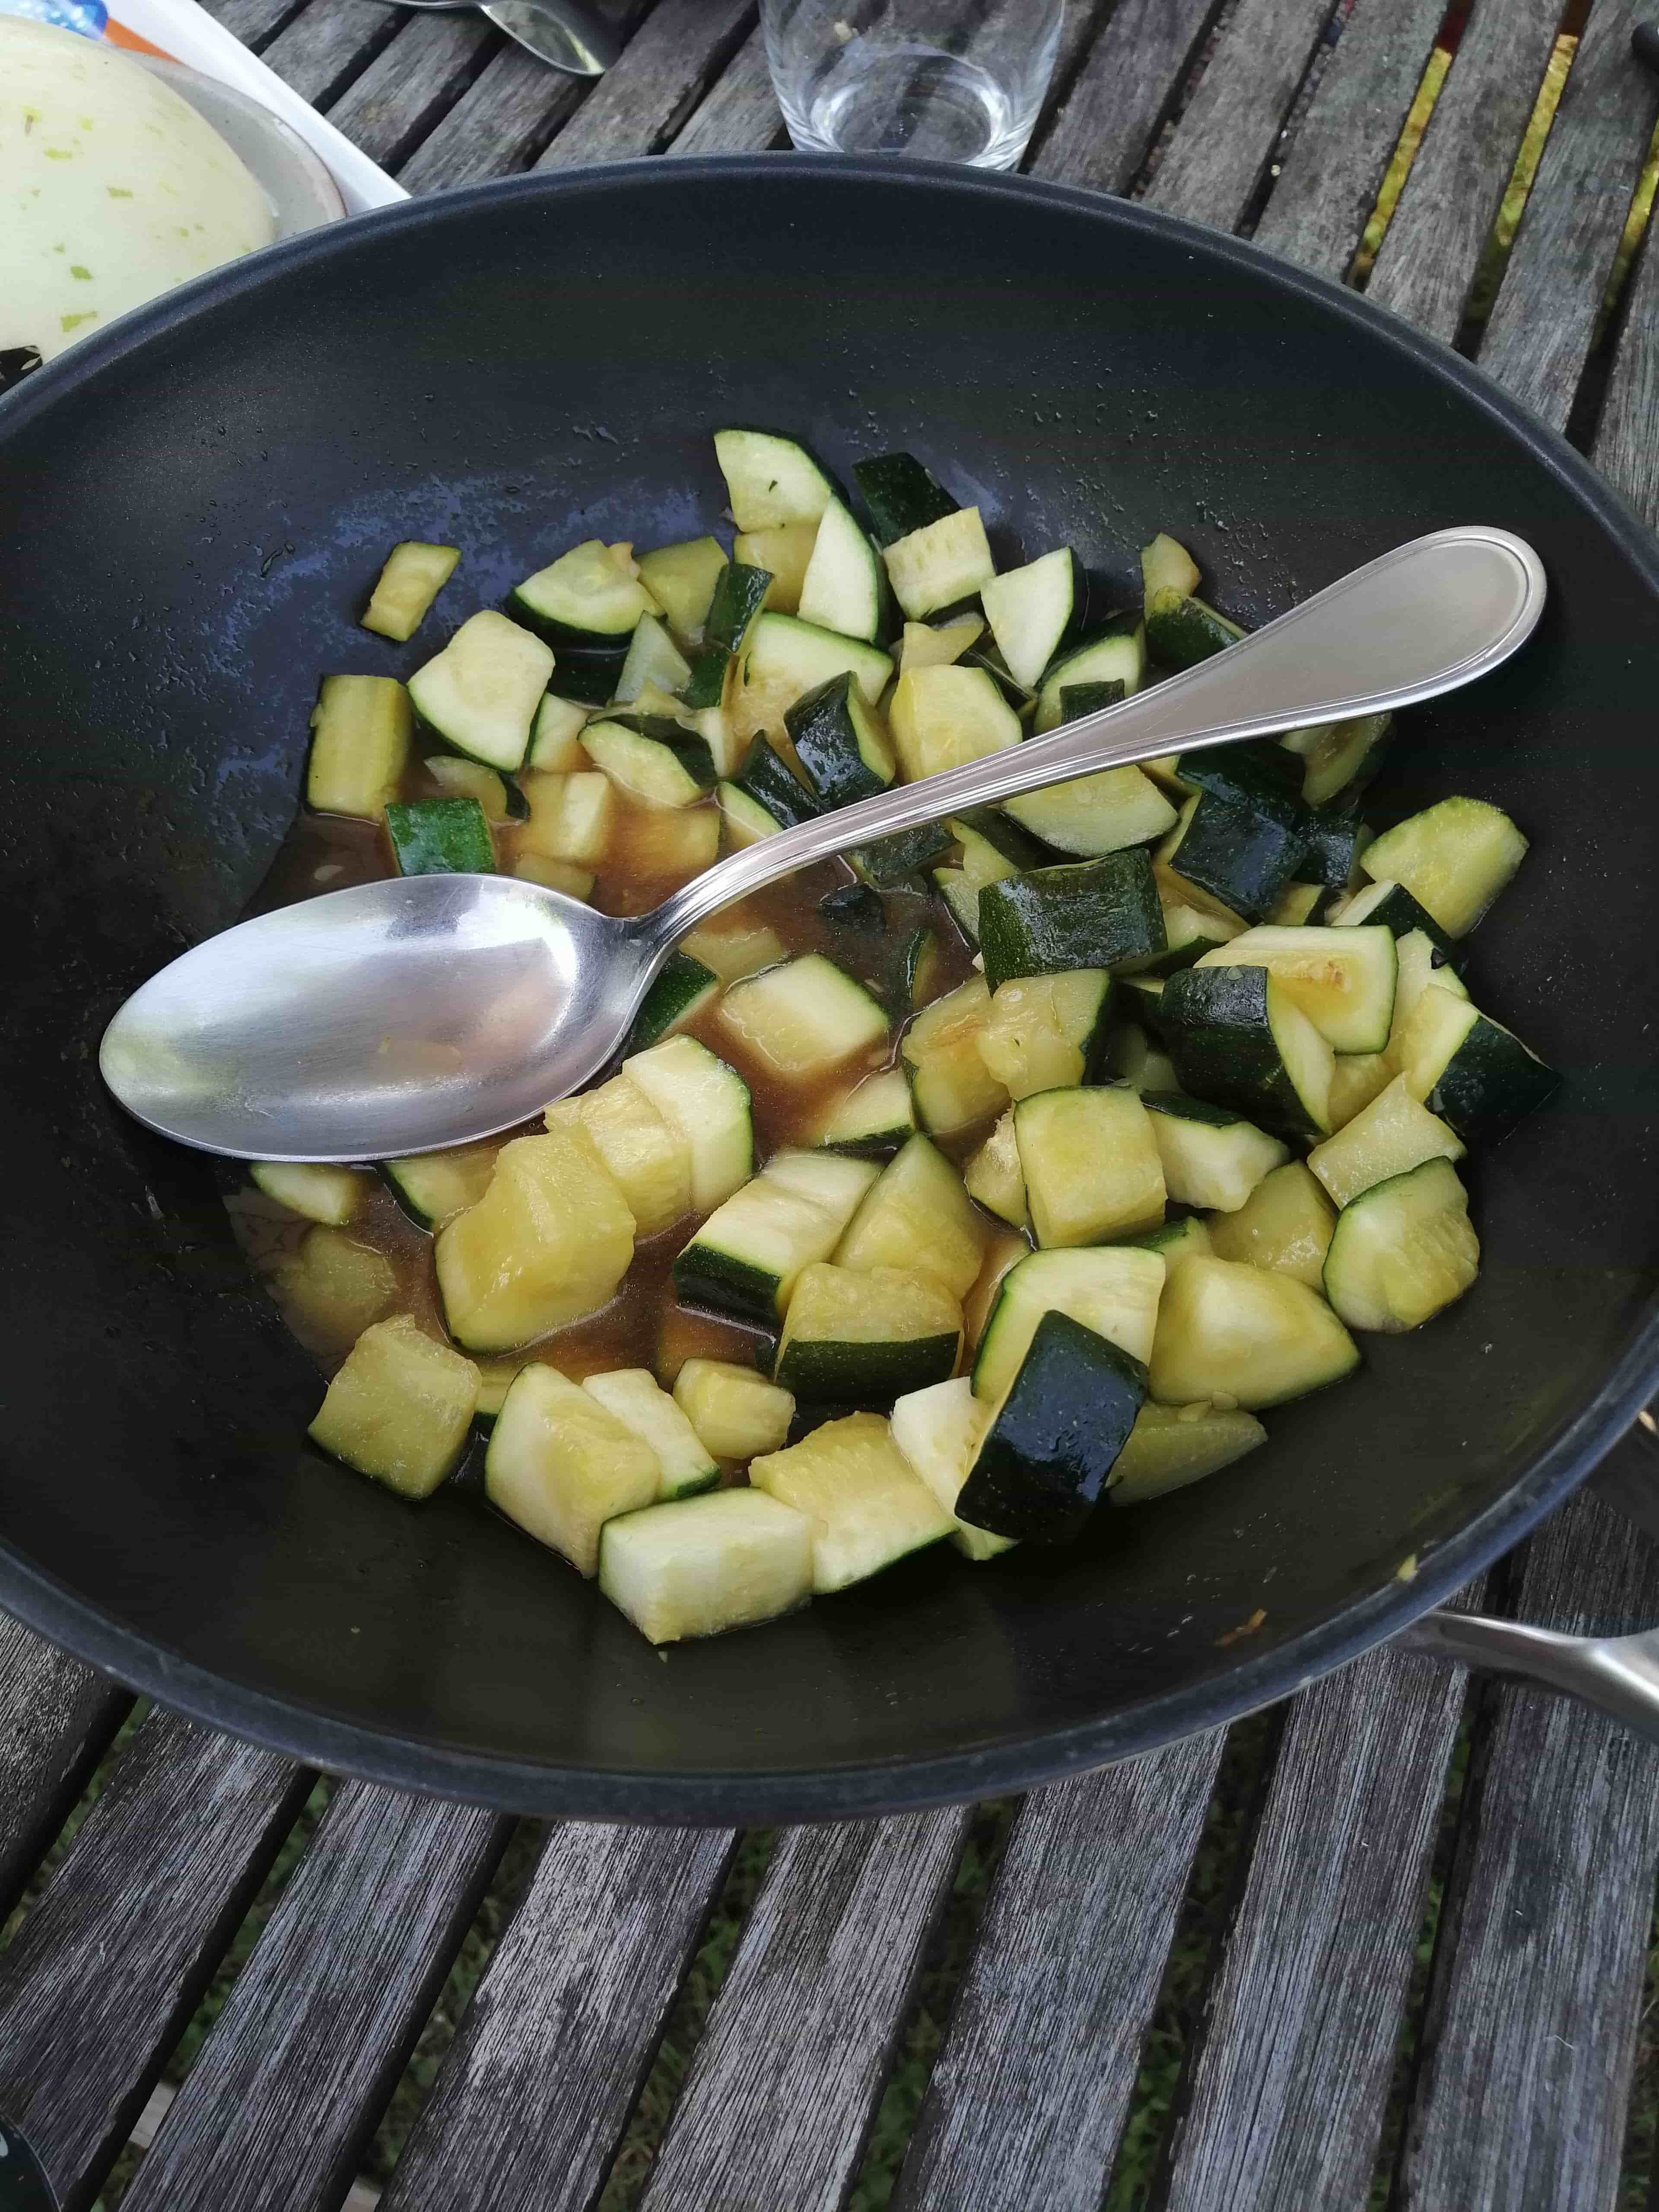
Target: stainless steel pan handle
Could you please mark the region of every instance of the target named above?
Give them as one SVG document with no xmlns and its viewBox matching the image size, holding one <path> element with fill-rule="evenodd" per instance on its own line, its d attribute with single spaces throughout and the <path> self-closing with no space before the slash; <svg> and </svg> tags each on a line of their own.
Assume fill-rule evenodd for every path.
<svg viewBox="0 0 1659 2212">
<path fill-rule="evenodd" d="M 1394 1638 L 1395 1647 L 1517 1678 L 1567 1696 L 1620 1721 L 1638 1735 L 1659 1742 L 1659 1628 L 1621 1636 L 1601 1638 L 1579 1637 L 1493 1617 L 1437 1608 Z M 1656 1475 L 1659 1475 L 1659 1419 L 1652 1408 L 1638 1416 L 1636 1432 L 1654 1458 Z"/>
</svg>

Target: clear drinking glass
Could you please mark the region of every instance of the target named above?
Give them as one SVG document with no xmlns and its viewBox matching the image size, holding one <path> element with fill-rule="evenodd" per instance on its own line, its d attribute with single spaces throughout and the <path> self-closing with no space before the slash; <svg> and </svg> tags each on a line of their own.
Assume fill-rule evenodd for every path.
<svg viewBox="0 0 1659 2212">
<path fill-rule="evenodd" d="M 793 144 L 805 150 L 850 153 L 895 153 L 994 168 L 1012 168 L 1023 155 L 1047 89 L 1059 40 L 1064 0 L 763 0 L 761 11 L 772 79 Z"/>
</svg>

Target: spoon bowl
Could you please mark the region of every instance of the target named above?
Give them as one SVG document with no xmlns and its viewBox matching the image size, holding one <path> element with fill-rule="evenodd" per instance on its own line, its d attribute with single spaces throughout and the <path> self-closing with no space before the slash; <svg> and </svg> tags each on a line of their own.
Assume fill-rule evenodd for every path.
<svg viewBox="0 0 1659 2212">
<path fill-rule="evenodd" d="M 898 787 L 757 842 L 703 872 L 650 913 L 625 921 L 516 878 L 441 874 L 361 884 L 248 921 L 185 954 L 132 994 L 105 1032 L 99 1065 L 111 1091 L 143 1122 L 198 1150 L 281 1162 L 380 1160 L 472 1141 L 524 1122 L 590 1079 L 621 1048 L 647 986 L 679 937 L 717 909 L 811 862 L 952 813 L 1110 767 L 1404 706 L 1469 683 L 1508 659 L 1535 627 L 1547 592 L 1541 566 L 1529 545 L 1508 532 L 1474 525 L 1416 539 L 1357 569 L 1222 653 L 1121 702 L 948 773 Z"/>
</svg>

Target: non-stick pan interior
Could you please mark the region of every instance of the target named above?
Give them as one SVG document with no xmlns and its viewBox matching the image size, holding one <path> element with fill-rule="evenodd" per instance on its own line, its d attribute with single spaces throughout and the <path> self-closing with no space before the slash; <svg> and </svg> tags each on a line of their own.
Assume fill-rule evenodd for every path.
<svg viewBox="0 0 1659 2212">
<path fill-rule="evenodd" d="M 1401 327 L 1231 246 L 1106 201 L 942 173 L 775 161 L 632 167 L 458 196 L 281 247 L 44 374 L 0 408 L 0 928 L 7 951 L 0 1132 L 6 1192 L 0 1599 L 126 1674 L 230 1725 L 412 1784 L 527 1806 L 662 1817 L 818 1811 L 997 1784 L 1146 1744 L 1275 1692 L 1506 1541 L 1566 1483 L 1632 1395 L 1630 1349 L 1659 1252 L 1652 1083 L 1659 888 L 1641 825 L 1659 820 L 1653 556 L 1565 453 Z M 1139 545 L 1160 526 L 1191 543 L 1226 611 L 1255 622 L 1402 538 L 1473 519 L 1520 531 L 1542 551 L 1554 596 L 1538 639 L 1479 691 L 1414 714 L 1367 813 L 1384 822 L 1452 790 L 1498 800 L 1534 840 L 1522 877 L 1472 945 L 1474 995 L 1569 1074 L 1565 1101 L 1472 1169 L 1486 1267 L 1476 1292 L 1419 1338 L 1370 1340 L 1358 1380 L 1269 1417 L 1270 1446 L 1209 1483 L 1121 1516 L 1058 1561 L 1021 1551 L 988 1568 L 936 1553 L 776 1626 L 658 1656 L 563 1565 L 488 1514 L 465 1483 L 414 1509 L 302 1449 L 318 1379 L 240 1267 L 207 1164 L 143 1136 L 101 1097 L 92 1054 L 121 994 L 249 898 L 293 812 L 318 673 L 411 670 L 459 617 L 581 536 L 670 541 L 721 526 L 709 429 L 736 419 L 804 434 L 832 465 L 904 446 L 983 508 L 1003 560 L 1069 540 L 1130 599 Z M 397 648 L 356 625 L 384 550 L 407 536 L 459 544 L 464 562 L 434 635 Z"/>
</svg>

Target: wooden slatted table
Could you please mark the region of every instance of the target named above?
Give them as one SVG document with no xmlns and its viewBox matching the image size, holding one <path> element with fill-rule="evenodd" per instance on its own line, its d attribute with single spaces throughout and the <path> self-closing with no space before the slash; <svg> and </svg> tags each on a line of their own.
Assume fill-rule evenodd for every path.
<svg viewBox="0 0 1659 2212">
<path fill-rule="evenodd" d="M 159 2212 L 307 2212 L 374 2198 L 356 2176 L 437 1995 L 509 1848 L 530 1873 L 380 2197 L 388 2212 L 644 2206 L 647 2212 L 806 2212 L 891 2202 L 910 2212 L 1164 2204 L 1188 2212 L 1350 2212 L 1385 2202 L 1418 2212 L 1611 2212 L 1649 2199 L 1656 2083 L 1644 2033 L 1659 1841 L 1659 1753 L 1575 1708 L 1379 1651 L 1258 1720 L 976 1815 L 966 1808 L 782 1834 L 742 1913 L 729 1965 L 698 1948 L 716 1899 L 731 1926 L 734 1834 L 565 1826 L 531 1838 L 491 1814 L 340 1784 L 274 1900 L 268 1876 L 316 1778 L 156 1711 L 125 1735 L 125 1693 L 0 1620 L 0 1913 L 16 1902 L 96 1769 L 102 1788 L 0 1952 L 0 2111 L 25 2132 L 64 2204 Z M 1607 307 L 1659 106 L 1659 88 L 1628 57 L 1636 0 L 1071 0 L 1061 58 L 1028 166 L 1246 234 L 1462 344 L 1550 423 L 1571 431 L 1650 523 L 1659 523 L 1659 252 L 1642 255 Z M 352 0 L 216 0 L 221 19 L 415 192 L 528 169 L 655 153 L 764 152 L 782 142 L 750 0 L 611 0 L 629 43 L 617 69 L 593 88 L 552 75 L 471 14 L 400 15 Z M 1485 1606 L 1575 1631 L 1659 1620 L 1659 1548 L 1625 1515 L 1587 1492 L 1486 1580 Z M 1493 232 L 1524 141 L 1525 210 L 1500 270 Z M 1602 1488 L 1638 1505 L 1648 1475 L 1628 1445 Z M 941 2038 L 918 2032 L 915 1990 L 925 1968 L 931 2006 L 955 1990 Z M 998 1839 L 1001 1856 L 975 1928 L 974 1869 Z M 216 1972 L 216 2021 L 178 2046 Z M 666 2023 L 676 2059 L 636 2106 Z M 242 1923 L 264 1884 L 257 1942 Z"/>
</svg>

